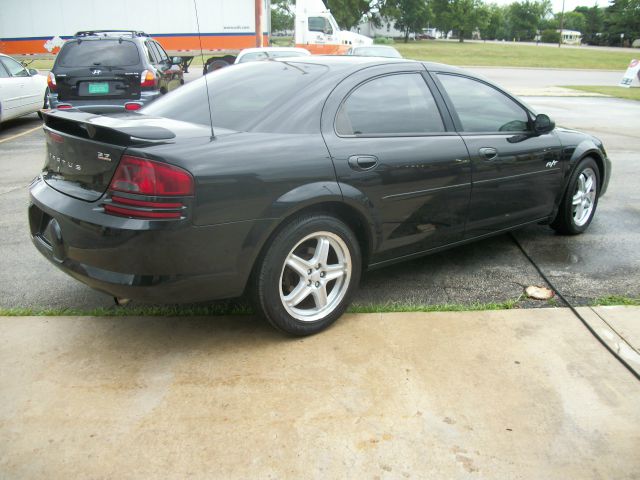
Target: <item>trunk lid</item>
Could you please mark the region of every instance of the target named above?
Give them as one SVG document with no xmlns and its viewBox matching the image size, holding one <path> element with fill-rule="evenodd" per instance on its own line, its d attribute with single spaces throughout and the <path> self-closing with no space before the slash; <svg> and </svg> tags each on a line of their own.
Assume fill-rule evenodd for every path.
<svg viewBox="0 0 640 480">
<path fill-rule="evenodd" d="M 53 111 L 44 113 L 46 140 L 46 157 L 42 177 L 49 186 L 61 192 L 78 199 L 91 202 L 98 200 L 108 188 L 122 156 L 128 147 L 142 147 L 175 142 L 179 139 L 199 137 L 208 139 L 211 131 L 208 127 L 164 118 L 152 117 L 134 113 L 128 113 L 100 116 L 84 112 L 70 111 Z"/>
</svg>

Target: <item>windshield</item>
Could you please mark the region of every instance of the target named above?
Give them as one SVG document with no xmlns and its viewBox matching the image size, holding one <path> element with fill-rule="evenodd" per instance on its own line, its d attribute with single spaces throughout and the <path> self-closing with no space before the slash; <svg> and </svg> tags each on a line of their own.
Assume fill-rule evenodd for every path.
<svg viewBox="0 0 640 480">
<path fill-rule="evenodd" d="M 142 110 L 141 113 L 210 126 L 211 118 L 215 127 L 221 127 L 233 130 L 244 131 L 249 129 L 251 125 L 300 91 L 323 74 L 328 68 L 321 65 L 280 61 L 251 62 L 217 70 L 168 94 Z M 205 86 L 208 86 L 209 98 L 206 93 Z M 209 100 L 212 105 L 209 113 Z"/>
<path fill-rule="evenodd" d="M 113 39 L 101 39 L 99 40 L 82 40 L 68 41 L 63 47 L 57 58 L 58 65 L 65 67 L 104 66 L 130 66 L 140 64 L 140 58 L 136 44 L 133 41 Z"/>
</svg>

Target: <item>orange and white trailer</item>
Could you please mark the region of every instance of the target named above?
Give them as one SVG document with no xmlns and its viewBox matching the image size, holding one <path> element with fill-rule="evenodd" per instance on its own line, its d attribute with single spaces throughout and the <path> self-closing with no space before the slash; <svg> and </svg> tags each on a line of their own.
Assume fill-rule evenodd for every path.
<svg viewBox="0 0 640 480">
<path fill-rule="evenodd" d="M 0 52 L 26 61 L 38 59 L 52 59 L 65 41 L 79 31 L 110 29 L 144 31 L 160 43 L 170 56 L 182 57 L 186 67 L 194 57 L 202 53 L 207 61 L 219 60 L 235 54 L 244 48 L 267 45 L 269 41 L 270 11 L 270 0 L 192 0 L 2 0 L 2 13 L 0 17 Z"/>
</svg>

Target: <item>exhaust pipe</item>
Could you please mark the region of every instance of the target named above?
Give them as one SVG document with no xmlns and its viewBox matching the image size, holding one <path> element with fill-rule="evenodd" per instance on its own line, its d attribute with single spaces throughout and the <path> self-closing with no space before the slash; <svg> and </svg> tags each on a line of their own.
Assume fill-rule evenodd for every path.
<svg viewBox="0 0 640 480">
<path fill-rule="evenodd" d="M 124 306 L 128 304 L 131 300 L 127 298 L 117 297 L 113 297 L 114 299 L 115 304 L 118 306 Z"/>
</svg>

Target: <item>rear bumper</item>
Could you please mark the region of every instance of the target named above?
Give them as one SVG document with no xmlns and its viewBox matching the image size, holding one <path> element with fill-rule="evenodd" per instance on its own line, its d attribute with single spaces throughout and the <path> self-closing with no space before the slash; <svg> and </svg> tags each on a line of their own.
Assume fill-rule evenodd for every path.
<svg viewBox="0 0 640 480">
<path fill-rule="evenodd" d="M 113 296 L 158 303 L 174 303 L 195 302 L 237 297 L 242 294 L 251 269 L 256 247 L 248 245 L 247 239 L 259 221 L 240 222 L 214 226 L 196 227 L 189 220 L 171 221 L 153 221 L 122 218 L 105 214 L 98 202 L 87 202 L 71 198 L 51 188 L 39 177 L 30 186 L 29 220 L 32 240 L 36 248 L 57 267 L 71 276 L 93 288 Z"/>
<path fill-rule="evenodd" d="M 83 111 L 94 113 L 115 113 L 124 111 L 124 104 L 130 102 L 136 102 L 140 103 L 144 106 L 154 101 L 162 95 L 158 89 L 153 91 L 142 91 L 139 99 L 112 99 L 98 98 L 91 100 L 60 100 L 57 93 L 49 93 L 49 102 L 50 108 L 56 108 L 62 104 L 69 104 Z"/>
</svg>

